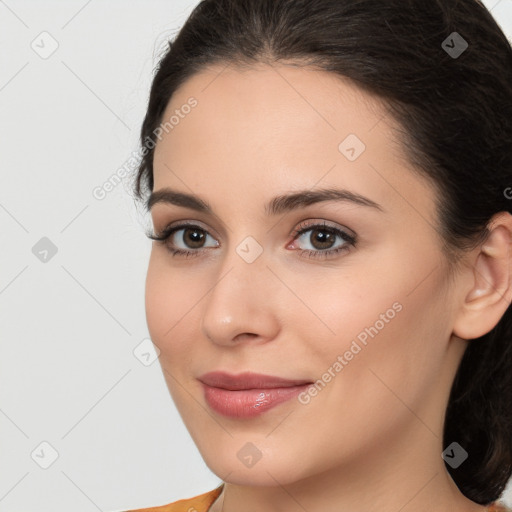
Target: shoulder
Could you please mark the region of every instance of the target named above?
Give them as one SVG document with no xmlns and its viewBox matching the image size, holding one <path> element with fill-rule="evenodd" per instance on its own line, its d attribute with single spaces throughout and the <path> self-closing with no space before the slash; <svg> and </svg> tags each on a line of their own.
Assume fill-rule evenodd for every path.
<svg viewBox="0 0 512 512">
<path fill-rule="evenodd" d="M 217 488 L 194 497 L 180 500 L 166 505 L 159 506 L 148 508 L 128 510 L 123 512 L 206 512 L 220 494 L 224 484 L 220 484 Z"/>
</svg>

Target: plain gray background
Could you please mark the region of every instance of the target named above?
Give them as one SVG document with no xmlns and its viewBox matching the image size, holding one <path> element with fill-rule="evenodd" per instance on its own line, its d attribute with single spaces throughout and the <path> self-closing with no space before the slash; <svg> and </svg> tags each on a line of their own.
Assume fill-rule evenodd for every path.
<svg viewBox="0 0 512 512">
<path fill-rule="evenodd" d="M 0 512 L 69 512 L 113 511 L 160 505 L 211 490 L 221 481 L 207 469 L 172 403 L 159 366 L 149 349 L 144 306 L 144 281 L 151 243 L 143 234 L 149 219 L 136 210 L 127 178 L 100 200 L 92 192 L 121 170 L 138 150 L 138 135 L 145 110 L 154 66 L 167 38 L 175 34 L 197 2 L 189 0 L 32 2 L 19 0 L 0 0 L 0 377 Z M 512 0 L 489 0 L 485 2 L 510 39 L 512 34 Z M 509 486 L 506 502 L 512 506 L 512 490 Z"/>
</svg>

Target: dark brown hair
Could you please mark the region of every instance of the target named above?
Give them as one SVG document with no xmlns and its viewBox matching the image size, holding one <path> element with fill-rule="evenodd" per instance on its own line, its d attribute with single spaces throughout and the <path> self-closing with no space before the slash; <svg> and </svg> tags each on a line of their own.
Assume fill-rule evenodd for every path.
<svg viewBox="0 0 512 512">
<path fill-rule="evenodd" d="M 158 64 L 151 88 L 148 109 L 141 129 L 141 143 L 146 149 L 135 178 L 134 190 L 138 199 L 153 188 L 153 146 L 147 150 L 172 95 L 191 76 L 216 63 L 249 66 L 259 63 L 291 62 L 331 72 L 350 80 L 365 91 L 380 98 L 400 127 L 400 140 L 412 167 L 431 181 L 438 190 L 439 231 L 448 256 L 476 246 L 487 234 L 486 226 L 493 215 L 501 211 L 510 211 L 511 202 L 506 191 L 512 184 L 512 50 L 509 42 L 489 11 L 478 0 L 203 0 L 193 11 Z M 512 311 L 510 306 L 497 326 L 489 333 L 469 343 L 453 383 L 445 418 L 443 448 L 456 440 L 470 455 L 458 468 L 446 467 L 463 494 L 479 504 L 488 504 L 500 497 L 512 472 Z"/>
</svg>

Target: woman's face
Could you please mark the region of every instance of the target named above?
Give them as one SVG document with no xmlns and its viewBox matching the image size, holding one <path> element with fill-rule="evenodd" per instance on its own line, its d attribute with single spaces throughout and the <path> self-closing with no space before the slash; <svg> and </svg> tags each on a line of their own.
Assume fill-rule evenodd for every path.
<svg viewBox="0 0 512 512">
<path fill-rule="evenodd" d="M 410 168 L 392 137 L 391 120 L 372 97 L 330 73 L 282 65 L 273 68 L 263 65 L 246 70 L 216 67 L 193 76 L 177 91 L 164 114 L 163 122 L 171 120 L 154 150 L 154 193 L 167 188 L 209 204 L 211 212 L 164 200 L 155 201 L 151 210 L 155 233 L 187 223 L 195 227 L 181 227 L 163 243 L 154 242 L 146 282 L 146 309 L 149 332 L 158 349 L 167 385 L 186 426 L 210 469 L 229 483 L 282 486 L 330 470 L 371 471 L 387 459 L 407 474 L 420 456 L 424 470 L 441 467 L 443 421 L 449 390 L 467 342 L 451 336 L 456 298 L 438 233 L 433 188 Z M 236 375 L 251 372 L 316 384 L 280 391 L 208 391 L 208 401 L 200 377 L 214 370 Z M 327 190 L 342 191 L 321 201 L 314 194 Z M 291 391 L 289 399 L 278 403 L 274 397 Z M 171 250 L 191 251 L 188 256 L 172 254 Z"/>
</svg>

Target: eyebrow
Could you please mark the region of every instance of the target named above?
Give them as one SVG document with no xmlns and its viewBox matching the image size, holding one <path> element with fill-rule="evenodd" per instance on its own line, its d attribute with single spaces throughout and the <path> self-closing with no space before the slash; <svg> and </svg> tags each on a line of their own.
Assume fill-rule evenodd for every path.
<svg viewBox="0 0 512 512">
<path fill-rule="evenodd" d="M 281 195 L 272 198 L 265 206 L 265 212 L 267 216 L 274 216 L 310 205 L 326 201 L 350 202 L 362 206 L 374 208 L 384 212 L 385 210 L 377 203 L 366 197 L 348 190 L 331 188 L 327 189 L 304 190 Z M 152 192 L 146 204 L 147 210 L 151 210 L 152 206 L 158 203 L 165 203 L 188 208 L 197 211 L 213 215 L 213 209 L 210 204 L 197 196 L 191 194 L 175 191 L 167 187 L 156 191 Z"/>
</svg>

